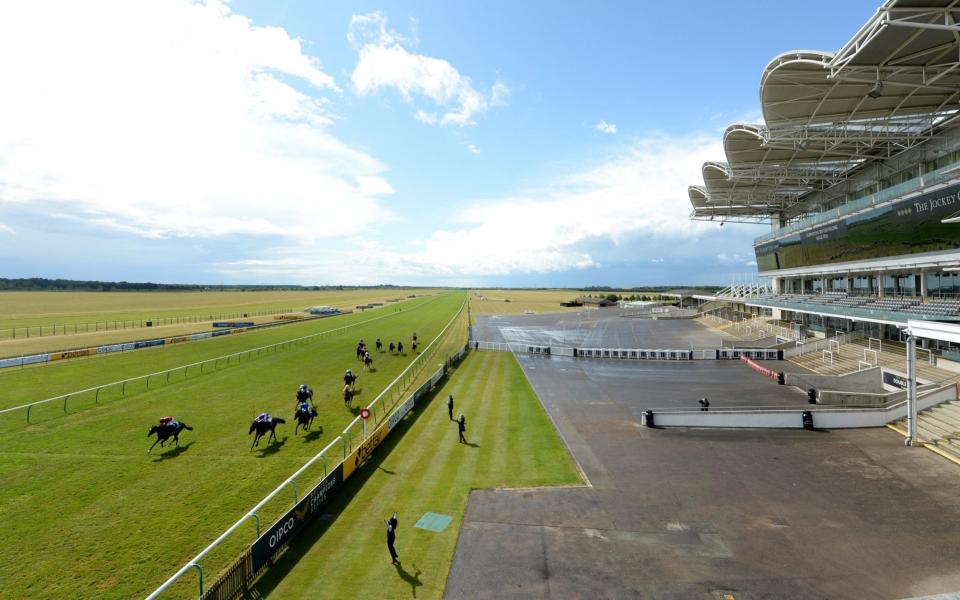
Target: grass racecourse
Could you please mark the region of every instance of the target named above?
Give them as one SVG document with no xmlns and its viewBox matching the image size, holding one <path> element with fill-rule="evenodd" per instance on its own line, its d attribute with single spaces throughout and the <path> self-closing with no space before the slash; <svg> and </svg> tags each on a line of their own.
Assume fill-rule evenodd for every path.
<svg viewBox="0 0 960 600">
<path fill-rule="evenodd" d="M 146 387 L 142 381 L 129 385 L 122 397 L 118 386 L 104 388 L 97 404 L 90 393 L 72 397 L 66 415 L 59 401 L 34 409 L 28 425 L 23 410 L 0 415 L 0 562 L 7 566 L 0 575 L 0 598 L 134 598 L 146 595 L 327 444 L 415 358 L 411 355 L 374 354 L 376 372 L 361 372 L 353 408 L 344 407 L 340 394 L 344 369 L 360 370 L 353 351 L 358 338 L 408 341 L 415 330 L 425 348 L 457 312 L 467 295 L 450 291 L 370 311 L 195 342 L 0 371 L 0 409 L 321 332 L 331 332 L 320 339 L 213 370 L 177 372 Z M 482 352 L 470 354 L 425 404 L 416 407 L 336 497 L 324 517 L 303 533 L 256 585 L 253 597 L 441 598 L 470 489 L 581 483 L 572 461 L 512 355 Z M 203 561 L 208 583 L 256 537 L 250 522 Z M 182 434 L 180 448 L 148 450 L 147 430 L 161 416 L 170 414 L 195 428 Z M 293 436 L 294 393 L 301 382 L 313 387 L 319 415 L 310 434 Z M 289 420 L 278 428 L 279 442 L 251 452 L 247 430 L 254 415 L 266 411 Z M 382 520 L 395 510 L 401 513 L 397 544 L 403 567 L 394 569 L 386 552 Z M 466 314 L 462 314 L 419 379 L 465 340 Z M 458 444 L 456 427 L 447 417 L 446 396 L 454 394 L 457 412 L 467 414 L 469 445 Z M 426 510 L 452 516 L 453 522 L 440 534 L 412 527 Z M 281 493 L 259 512 L 264 529 L 291 505 L 292 496 Z M 197 576 L 191 571 L 165 597 L 196 598 Z M 297 482 L 303 492 L 323 475 L 319 468 Z"/>
<path fill-rule="evenodd" d="M 296 313 L 309 306 L 328 305 L 348 309 L 371 302 L 385 303 L 385 310 L 405 304 L 387 302 L 396 299 L 405 299 L 410 295 L 424 296 L 440 293 L 436 290 L 387 289 L 372 288 L 345 291 L 228 292 L 0 292 L 0 357 L 12 356 L 177 335 L 209 330 L 211 322 L 217 320 L 249 321 L 260 323 L 272 321 L 274 315 L 291 310 Z M 151 319 L 153 327 L 144 326 Z"/>
<path fill-rule="evenodd" d="M 496 352 L 470 353 L 443 386 L 434 393 L 429 403 L 408 415 L 397 434 L 392 434 L 338 495 L 329 508 L 329 516 L 300 535 L 252 590 L 250 598 L 442 599 L 469 493 L 474 488 L 543 486 L 582 484 L 575 466 L 512 354 Z M 394 568 L 386 548 L 383 520 L 396 511 L 400 514 L 396 546 L 402 565 Z M 437 533 L 412 526 L 427 511 L 454 517 L 446 530 Z M 467 418 L 467 444 L 459 444 L 456 425 L 449 420 L 446 403 L 448 393 L 455 397 L 455 415 L 463 412 Z"/>
<path fill-rule="evenodd" d="M 353 419 L 360 406 L 369 402 L 414 359 L 408 350 L 406 356 L 375 353 L 375 373 L 362 373 L 357 386 L 361 391 L 351 411 L 340 400 L 341 376 L 346 368 L 359 369 L 353 350 L 358 338 L 408 341 L 415 330 L 425 347 L 461 307 L 465 294 L 453 292 L 405 303 L 401 313 L 385 309 L 204 341 L 34 367 L 0 374 L 0 397 L 7 406 L 173 366 L 354 323 L 358 325 L 318 340 L 213 372 L 180 379 L 158 388 L 129 390 L 127 397 L 78 404 L 68 415 L 52 409 L 28 426 L 22 414 L 0 416 L 0 561 L 6 567 L 0 575 L 0 598 L 137 598 L 147 594 L 334 438 Z M 195 428 L 182 434 L 180 449 L 156 450 L 148 456 L 147 429 L 163 415 L 172 415 Z M 319 415 L 310 434 L 293 436 L 294 393 L 301 382 L 315 389 Z M 265 411 L 289 419 L 278 427 L 279 443 L 251 451 L 247 428 L 255 415 Z M 242 528 L 203 563 L 209 579 L 255 537 L 252 523 L 247 531 Z M 265 527 L 290 506 L 291 498 L 282 493 L 260 513 Z M 193 575 L 172 590 L 177 597 L 195 597 L 197 579 Z"/>
<path fill-rule="evenodd" d="M 213 314 L 295 309 L 299 310 L 314 305 L 327 305 L 349 308 L 368 302 L 384 302 L 389 299 L 406 297 L 411 294 L 424 295 L 437 293 L 437 290 L 389 288 L 368 288 L 348 290 L 261 291 L 107 292 L 20 292 L 0 292 L 0 331 L 14 326 L 65 324 L 88 322 L 185 316 L 205 316 Z"/>
</svg>

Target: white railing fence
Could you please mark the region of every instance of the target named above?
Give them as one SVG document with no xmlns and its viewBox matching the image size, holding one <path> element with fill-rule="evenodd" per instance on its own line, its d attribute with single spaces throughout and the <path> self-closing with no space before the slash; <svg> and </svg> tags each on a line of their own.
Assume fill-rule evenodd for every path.
<svg viewBox="0 0 960 600">
<path fill-rule="evenodd" d="M 149 595 L 146 600 L 154 600 L 189 571 L 196 570 L 199 578 L 200 595 L 203 596 L 203 570 L 202 561 L 250 519 L 254 521 L 256 530 L 255 541 L 261 530 L 259 513 L 269 501 L 282 492 L 292 491 L 294 506 L 299 501 L 298 490 L 298 480 L 314 465 L 319 461 L 324 473 L 318 477 L 314 475 L 313 479 L 319 480 L 328 474 L 330 466 L 335 466 L 352 452 L 355 438 L 362 443 L 365 431 L 361 423 L 359 414 L 340 434 L 228 528 Z M 438 342 L 443 339 L 458 319 L 465 314 L 464 310 L 469 300 L 467 298 L 441 332 L 424 349 L 377 397 L 367 408 L 380 405 L 380 411 L 372 411 L 375 424 L 369 428 L 374 429 L 387 418 L 389 412 L 398 404 L 397 400 L 409 385 L 423 369 L 429 359 L 434 356 L 439 348 Z M 330 465 L 328 453 L 336 458 L 336 462 Z M 389 407 L 384 403 L 393 402 Z"/>
<path fill-rule="evenodd" d="M 67 413 L 69 400 L 93 399 L 95 405 L 100 403 L 102 391 L 119 390 L 119 398 L 126 397 L 128 388 L 142 381 L 143 391 L 150 390 L 151 381 L 156 385 L 165 385 L 171 383 L 171 376 L 178 375 L 174 382 L 182 381 L 189 377 L 192 369 L 196 375 L 214 372 L 219 368 L 242 363 L 295 346 L 313 342 L 348 329 L 386 318 L 397 316 L 400 313 L 389 313 L 380 316 L 309 335 L 242 351 L 143 375 L 107 383 L 0 410 L 0 416 L 25 410 L 26 422 L 29 424 L 33 407 L 62 401 L 62 412 Z M 413 311 L 436 300 L 434 299 L 412 307 Z"/>
</svg>

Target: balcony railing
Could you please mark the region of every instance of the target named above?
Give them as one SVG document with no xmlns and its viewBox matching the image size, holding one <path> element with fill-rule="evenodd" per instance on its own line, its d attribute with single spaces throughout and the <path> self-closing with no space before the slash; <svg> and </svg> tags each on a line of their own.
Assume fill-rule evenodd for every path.
<svg viewBox="0 0 960 600">
<path fill-rule="evenodd" d="M 875 193 L 845 204 L 839 207 L 805 217 L 781 227 L 755 239 L 754 246 L 759 245 L 813 226 L 819 225 L 889 203 L 913 192 L 922 192 L 932 186 L 960 179 L 960 164 L 951 164 L 902 183 L 886 188 Z"/>
</svg>

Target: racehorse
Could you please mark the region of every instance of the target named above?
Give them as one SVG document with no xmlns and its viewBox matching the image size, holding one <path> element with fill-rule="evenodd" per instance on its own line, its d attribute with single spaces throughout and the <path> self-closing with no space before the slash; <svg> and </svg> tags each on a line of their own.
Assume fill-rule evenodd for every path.
<svg viewBox="0 0 960 600">
<path fill-rule="evenodd" d="M 363 368 L 372 371 L 373 357 L 369 353 L 365 353 L 363 359 Z"/>
<path fill-rule="evenodd" d="M 418 344 L 417 340 L 415 338 L 412 342 L 412 350 L 415 354 L 417 352 Z"/>
<path fill-rule="evenodd" d="M 379 339 L 381 338 L 377 338 L 375 344 L 378 352 L 382 352 L 383 342 Z"/>
<path fill-rule="evenodd" d="M 297 421 L 297 425 L 295 427 L 295 435 L 297 435 L 298 428 L 302 427 L 305 431 L 309 431 L 313 420 L 318 414 L 315 408 L 311 406 L 305 411 L 300 409 L 296 411 L 294 416 Z"/>
<path fill-rule="evenodd" d="M 349 385 L 345 385 L 343 390 L 344 402 L 345 406 L 348 406 L 352 401 L 354 394 L 353 390 L 351 389 Z"/>
<path fill-rule="evenodd" d="M 396 346 L 395 346 L 394 342 L 391 341 L 389 344 L 389 351 L 392 353 L 396 352 L 395 351 Z"/>
<path fill-rule="evenodd" d="M 398 353 L 402 354 L 403 352 L 403 345 L 402 341 L 401 341 L 397 343 L 397 349 Z"/>
<path fill-rule="evenodd" d="M 345 386 L 349 386 L 352 391 L 354 389 L 356 380 L 358 379 L 358 375 L 351 372 L 349 372 L 344 375 L 344 382 Z"/>
<path fill-rule="evenodd" d="M 175 422 L 175 424 L 169 425 L 154 425 L 149 431 L 147 437 L 157 434 L 157 439 L 147 452 L 150 453 L 155 445 L 160 442 L 161 447 L 165 447 L 165 442 L 172 436 L 177 446 L 179 445 L 178 437 L 180 432 L 185 429 L 192 431 L 193 428 L 181 422 Z"/>
<path fill-rule="evenodd" d="M 274 440 L 276 440 L 275 427 L 279 424 L 285 423 L 286 421 L 279 417 L 271 417 L 269 421 L 263 421 L 255 419 L 251 424 L 248 434 L 256 432 L 254 440 L 251 446 L 251 450 L 258 445 L 261 438 L 263 436 L 269 431 L 270 437 Z"/>
</svg>

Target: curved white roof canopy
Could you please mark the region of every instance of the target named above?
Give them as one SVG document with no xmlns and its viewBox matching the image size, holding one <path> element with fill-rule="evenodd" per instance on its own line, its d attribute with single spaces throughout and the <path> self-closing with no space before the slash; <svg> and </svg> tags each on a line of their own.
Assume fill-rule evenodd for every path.
<svg viewBox="0 0 960 600">
<path fill-rule="evenodd" d="M 728 207 L 736 207 L 736 215 L 757 218 L 774 215 L 791 216 L 804 212 L 803 196 L 813 190 L 831 187 L 870 161 L 891 157 L 930 138 L 960 117 L 960 0 L 888 0 L 837 54 L 802 49 L 781 54 L 769 63 L 761 75 L 760 96 L 764 125 L 734 123 L 724 133 L 724 148 L 727 160 L 725 169 L 704 166 L 705 186 L 697 186 L 703 197 L 694 204 L 694 218 L 733 216 Z M 763 198 L 779 198 L 780 202 L 758 202 Z"/>
</svg>

